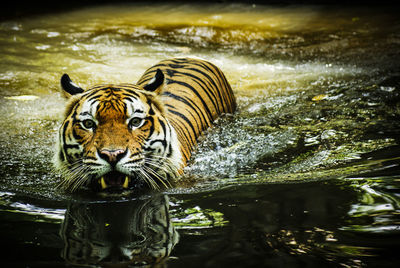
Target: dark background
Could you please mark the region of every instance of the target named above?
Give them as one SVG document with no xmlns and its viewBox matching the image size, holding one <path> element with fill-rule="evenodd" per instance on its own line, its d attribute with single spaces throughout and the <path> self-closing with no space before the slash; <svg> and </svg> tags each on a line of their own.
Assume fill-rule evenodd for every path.
<svg viewBox="0 0 400 268">
<path fill-rule="evenodd" d="M 22 18 L 27 16 L 61 12 L 94 5 L 116 4 L 127 3 L 135 3 L 147 5 L 157 3 L 176 2 L 177 4 L 214 3 L 226 4 L 239 3 L 248 4 L 283 5 L 302 5 L 306 4 L 313 5 L 320 5 L 357 6 L 363 7 L 368 6 L 390 6 L 399 5 L 400 3 L 398 2 L 394 4 L 392 0 L 369 1 L 355 0 L 297 0 L 238 0 L 230 1 L 226 0 L 204 1 L 193 0 L 189 1 L 176 1 L 172 0 L 166 1 L 155 0 L 147 1 L 121 0 L 84 0 L 50 1 L 38 0 L 34 1 L 18 0 L 2 2 L 0 10 L 0 21 L 15 18 Z"/>
</svg>

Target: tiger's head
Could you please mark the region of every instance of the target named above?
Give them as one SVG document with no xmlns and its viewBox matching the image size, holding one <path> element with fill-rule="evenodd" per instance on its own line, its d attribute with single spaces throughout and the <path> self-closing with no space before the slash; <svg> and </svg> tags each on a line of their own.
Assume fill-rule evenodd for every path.
<svg viewBox="0 0 400 268">
<path fill-rule="evenodd" d="M 69 99 L 65 115 L 65 119 L 59 131 L 58 151 L 56 155 L 56 167 L 61 171 L 63 178 L 62 184 L 66 189 L 73 191 L 82 187 L 88 187 L 99 191 L 104 190 L 120 190 L 147 187 L 156 189 L 161 186 L 168 187 L 173 179 L 181 170 L 181 155 L 176 134 L 174 130 L 166 118 L 163 105 L 160 100 L 160 95 L 164 82 L 164 74 L 158 69 L 152 79 L 143 87 L 131 84 L 111 85 L 101 85 L 85 90 L 72 83 L 68 75 L 64 74 L 61 79 L 61 85 Z"/>
</svg>

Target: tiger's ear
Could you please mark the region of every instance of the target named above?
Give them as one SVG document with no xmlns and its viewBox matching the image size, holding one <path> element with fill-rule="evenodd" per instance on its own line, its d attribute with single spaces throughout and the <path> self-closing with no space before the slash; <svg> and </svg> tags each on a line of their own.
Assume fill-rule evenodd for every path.
<svg viewBox="0 0 400 268">
<path fill-rule="evenodd" d="M 164 82 L 164 76 L 163 72 L 159 69 L 157 69 L 155 76 L 151 79 L 150 80 L 147 85 L 144 86 L 144 89 L 148 91 L 153 92 L 157 94 L 160 94 L 162 90 Z"/>
<path fill-rule="evenodd" d="M 61 86 L 66 93 L 68 93 L 66 97 L 70 97 L 70 95 L 74 95 L 85 92 L 83 91 L 85 90 L 81 88 L 72 82 L 70 78 L 67 74 L 64 74 L 61 78 Z"/>
</svg>

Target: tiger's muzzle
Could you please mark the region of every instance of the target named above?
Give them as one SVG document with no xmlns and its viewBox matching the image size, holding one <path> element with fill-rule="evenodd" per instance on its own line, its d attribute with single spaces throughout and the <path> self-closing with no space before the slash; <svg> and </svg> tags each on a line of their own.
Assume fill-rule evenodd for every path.
<svg viewBox="0 0 400 268">
<path fill-rule="evenodd" d="M 127 149 L 98 149 L 97 152 L 99 157 L 104 160 L 110 165 L 111 171 L 103 175 L 99 178 L 93 180 L 92 185 L 96 190 L 117 191 L 127 189 L 133 186 L 137 186 L 138 182 L 137 177 L 131 174 L 127 175 L 116 170 L 116 166 L 119 161 L 129 154 Z"/>
<path fill-rule="evenodd" d="M 125 149 L 117 149 L 113 150 L 107 149 L 101 149 L 103 150 L 98 150 L 98 154 L 101 158 L 105 160 L 113 167 L 115 167 L 116 163 L 126 156 L 127 152 L 127 150 Z"/>
</svg>

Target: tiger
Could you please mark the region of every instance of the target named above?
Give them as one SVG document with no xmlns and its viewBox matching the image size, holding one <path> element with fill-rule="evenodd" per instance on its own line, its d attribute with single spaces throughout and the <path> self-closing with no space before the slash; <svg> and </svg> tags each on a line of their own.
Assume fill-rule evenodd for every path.
<svg viewBox="0 0 400 268">
<path fill-rule="evenodd" d="M 72 192 L 82 188 L 88 188 L 98 191 L 120 191 L 145 188 L 156 189 L 169 188 L 181 177 L 201 134 L 212 125 L 216 119 L 225 114 L 233 114 L 236 109 L 236 100 L 231 87 L 222 71 L 215 65 L 205 60 L 196 58 L 172 58 L 160 62 L 146 70 L 136 84 L 127 83 L 117 84 L 102 84 L 93 86 L 85 90 L 73 82 L 67 74 L 63 74 L 60 81 L 64 94 L 68 99 L 65 111 L 65 118 L 60 127 L 55 158 L 55 167 L 61 174 L 61 187 Z"/>
</svg>

